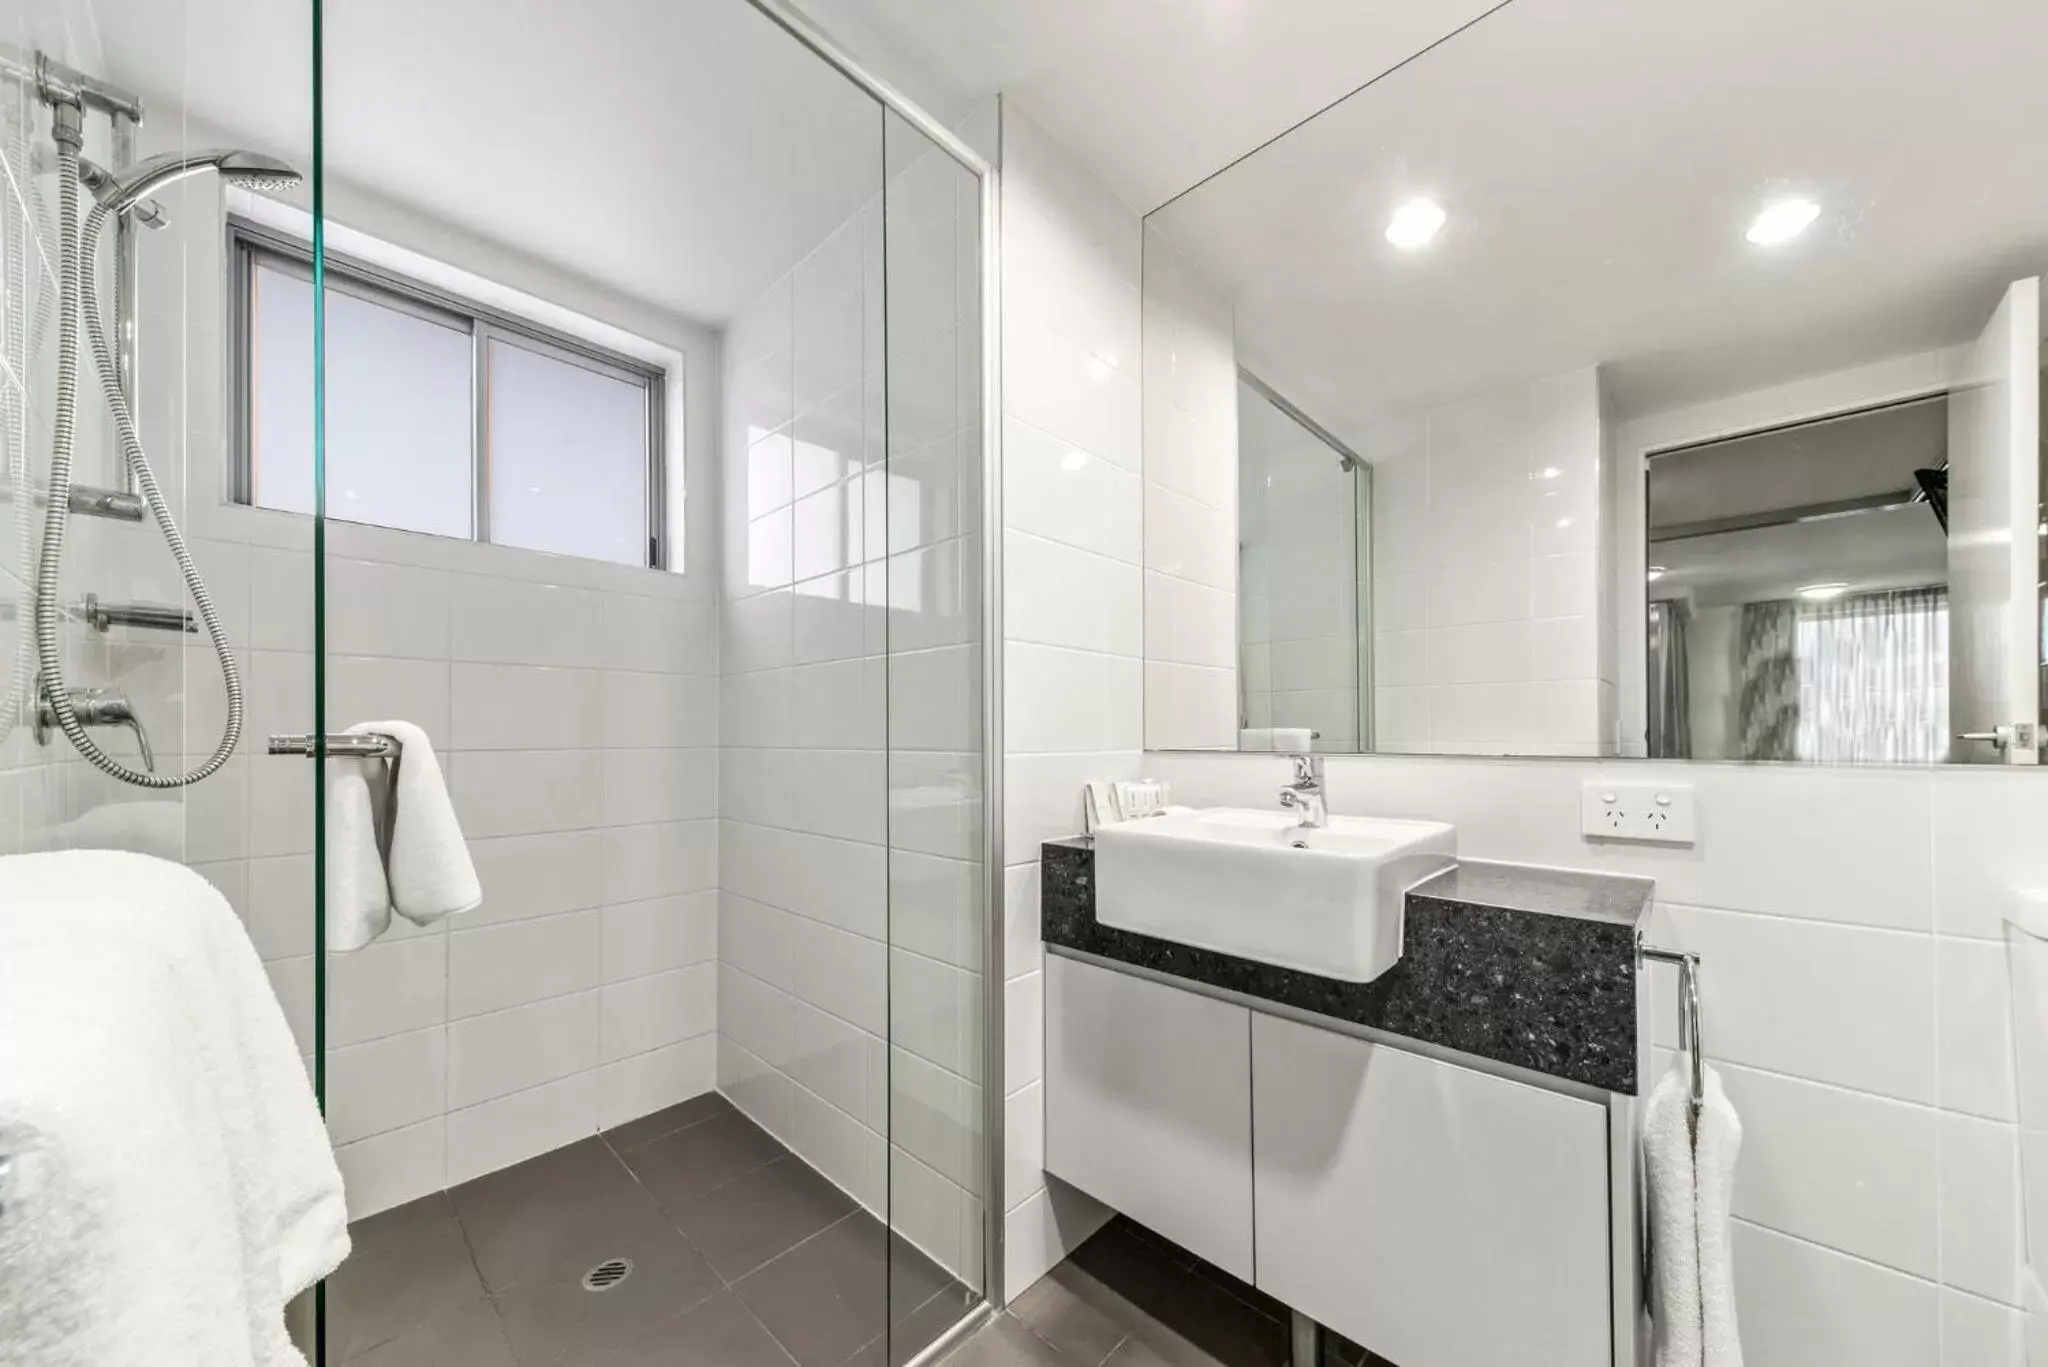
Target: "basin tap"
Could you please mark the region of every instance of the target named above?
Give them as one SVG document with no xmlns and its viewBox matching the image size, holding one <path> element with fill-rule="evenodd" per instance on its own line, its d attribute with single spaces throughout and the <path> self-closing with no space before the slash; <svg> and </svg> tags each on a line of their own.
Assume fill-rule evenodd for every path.
<svg viewBox="0 0 2048 1367">
<path fill-rule="evenodd" d="M 1327 824 L 1327 813 L 1324 794 L 1324 767 L 1322 756 L 1304 753 L 1291 756 L 1294 772 L 1294 780 L 1280 790 L 1279 799 L 1283 809 L 1299 812 L 1297 825 L 1301 828 L 1321 828 Z"/>
</svg>

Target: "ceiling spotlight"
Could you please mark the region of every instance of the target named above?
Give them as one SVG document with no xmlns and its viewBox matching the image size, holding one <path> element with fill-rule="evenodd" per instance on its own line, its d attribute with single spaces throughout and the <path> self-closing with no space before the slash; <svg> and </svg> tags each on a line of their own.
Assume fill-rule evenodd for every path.
<svg viewBox="0 0 2048 1367">
<path fill-rule="evenodd" d="M 1659 565 L 1648 566 L 1647 576 L 1648 582 L 1655 582 L 1662 578 L 1667 572 L 1666 567 Z"/>
<path fill-rule="evenodd" d="M 1438 204 L 1428 199 L 1419 198 L 1408 201 L 1397 208 L 1385 231 L 1385 238 L 1395 246 L 1407 250 L 1418 249 L 1428 244 L 1443 226 L 1447 217 L 1445 212 Z"/>
<path fill-rule="evenodd" d="M 1775 245 L 1792 240 L 1805 231 L 1820 215 L 1820 206 L 1810 199 L 1794 198 L 1775 202 L 1758 214 L 1745 234 L 1748 241 L 1760 245 Z"/>
<path fill-rule="evenodd" d="M 1814 601 L 1826 601 L 1841 597 L 1849 587 L 1845 582 L 1827 582 L 1802 586 L 1796 590 L 1799 597 Z"/>
</svg>

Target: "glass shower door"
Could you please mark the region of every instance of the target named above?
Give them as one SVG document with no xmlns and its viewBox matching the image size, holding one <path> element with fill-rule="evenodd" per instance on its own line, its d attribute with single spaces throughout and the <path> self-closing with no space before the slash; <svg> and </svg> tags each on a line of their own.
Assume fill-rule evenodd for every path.
<svg viewBox="0 0 2048 1367">
<path fill-rule="evenodd" d="M 921 1351 L 983 1298 L 988 1210 L 986 1099 L 987 938 L 992 912 L 985 852 L 983 523 L 979 178 L 894 112 L 887 115 L 884 205 L 887 458 L 881 482 L 886 508 L 889 824 L 888 1221 L 894 1234 L 890 1289 L 891 1363 L 902 1363 Z"/>
</svg>

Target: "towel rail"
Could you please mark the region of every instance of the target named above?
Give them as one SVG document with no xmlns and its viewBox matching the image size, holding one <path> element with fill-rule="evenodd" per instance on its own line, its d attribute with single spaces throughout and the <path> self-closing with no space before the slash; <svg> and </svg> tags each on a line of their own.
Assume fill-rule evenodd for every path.
<svg viewBox="0 0 2048 1367">
<path fill-rule="evenodd" d="M 331 758 L 389 758 L 397 755 L 402 747 L 395 737 L 379 733 L 350 734 L 344 733 L 320 737 L 310 734 L 289 734 L 273 735 L 268 738 L 267 753 L 271 755 L 300 756 L 312 757 L 321 754 Z"/>
<path fill-rule="evenodd" d="M 1639 943 L 1638 952 L 1641 959 L 1676 965 L 1680 973 L 1680 1046 L 1689 1051 L 1690 1069 L 1689 1105 L 1695 1118 L 1703 1105 L 1705 1080 L 1704 1048 L 1700 1030 L 1701 1016 L 1699 984 L 1700 956 L 1694 952 L 1670 950 Z"/>
</svg>

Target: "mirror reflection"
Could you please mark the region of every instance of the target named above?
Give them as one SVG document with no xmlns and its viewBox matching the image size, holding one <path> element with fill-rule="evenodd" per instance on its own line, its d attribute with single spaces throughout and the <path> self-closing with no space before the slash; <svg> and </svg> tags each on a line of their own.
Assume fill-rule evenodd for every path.
<svg viewBox="0 0 2048 1367">
<path fill-rule="evenodd" d="M 1755 0 L 1693 16 L 1684 51 L 1641 61 L 1669 44 L 1655 17 L 1617 0 L 1523 0 L 1500 10 L 1189 190 L 1145 220 L 1147 748 L 1268 749 L 1850 763 L 2035 763 L 2042 712 L 2041 273 L 2048 268 L 2048 197 L 2021 129 L 2048 114 L 2038 72 L 2048 37 L 2015 0 L 1966 0 L 1960 11 L 1869 16 L 1843 0 L 1803 7 L 1796 22 Z M 1204 537 L 1238 548 L 1232 582 L 1189 576 Z M 1283 457 L 1316 448 L 1320 494 Z M 1236 642 L 1206 652 L 1203 633 L 1231 620 Z"/>
</svg>

